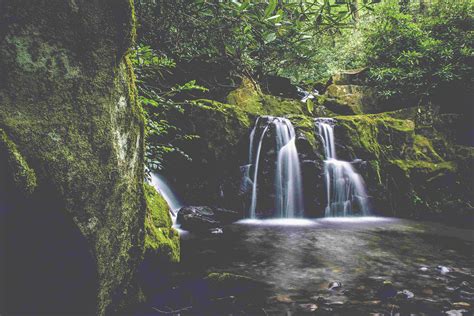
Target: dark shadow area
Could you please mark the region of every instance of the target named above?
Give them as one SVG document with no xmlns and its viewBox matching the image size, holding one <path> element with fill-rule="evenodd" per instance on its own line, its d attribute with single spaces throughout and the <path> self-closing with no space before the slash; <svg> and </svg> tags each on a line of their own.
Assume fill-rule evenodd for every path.
<svg viewBox="0 0 474 316">
<path fill-rule="evenodd" d="M 1 269 L 0 296 L 0 314 L 21 315 L 31 314 L 38 315 L 69 314 L 94 314 L 96 310 L 96 301 L 98 285 L 95 261 L 84 238 L 70 216 L 65 214 L 60 204 L 44 197 L 55 196 L 44 192 L 36 192 L 35 197 L 30 200 L 22 200 L 7 193 L 7 188 L 0 183 L 0 223 L 1 227 L 0 258 Z"/>
</svg>

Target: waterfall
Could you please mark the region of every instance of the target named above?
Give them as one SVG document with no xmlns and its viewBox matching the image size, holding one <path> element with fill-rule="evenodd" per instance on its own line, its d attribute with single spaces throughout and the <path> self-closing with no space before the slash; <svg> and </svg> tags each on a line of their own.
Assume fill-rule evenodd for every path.
<svg viewBox="0 0 474 316">
<path fill-rule="evenodd" d="M 172 218 L 173 223 L 173 227 L 176 227 L 176 222 L 177 212 L 183 207 L 183 203 L 181 201 L 173 191 L 167 180 L 162 176 L 153 172 L 151 175 L 151 183 L 155 188 L 162 196 L 166 201 L 170 209 L 170 214 Z"/>
<path fill-rule="evenodd" d="M 295 142 L 296 136 L 294 128 L 291 122 L 286 118 L 267 116 L 262 116 L 257 118 L 254 127 L 250 133 L 248 165 L 244 166 L 244 183 L 248 183 L 250 178 L 252 187 L 251 201 L 249 209 L 249 214 L 250 218 L 257 218 L 256 214 L 258 190 L 258 181 L 259 169 L 261 161 L 261 150 L 267 133 L 271 130 L 275 133 L 275 150 L 277 154 L 275 165 L 275 205 L 276 217 L 287 218 L 298 217 L 303 215 L 303 202 L 301 172 L 298 155 Z M 253 176 L 250 177 L 250 167 L 253 167 Z"/>
<path fill-rule="evenodd" d="M 324 148 L 326 160 L 324 162 L 324 166 L 328 204 L 325 211 L 325 217 L 334 216 L 346 216 L 358 214 L 365 216 L 369 214 L 368 196 L 367 195 L 364 182 L 362 178 L 354 169 L 350 162 L 339 160 L 336 157 L 334 130 L 334 120 L 329 118 L 320 118 L 315 120 Z"/>
</svg>

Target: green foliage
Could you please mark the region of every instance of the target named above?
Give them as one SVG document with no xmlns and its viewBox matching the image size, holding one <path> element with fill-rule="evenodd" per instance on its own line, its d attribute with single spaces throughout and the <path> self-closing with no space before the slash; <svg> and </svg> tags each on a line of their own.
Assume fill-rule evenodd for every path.
<svg viewBox="0 0 474 316">
<path fill-rule="evenodd" d="M 178 102 L 173 99 L 178 93 L 193 90 L 199 90 L 204 91 L 207 89 L 198 85 L 193 80 L 182 85 L 175 85 L 171 87 L 162 86 L 159 84 L 164 75 L 175 67 L 175 62 L 171 59 L 164 55 L 159 55 L 147 45 L 139 45 L 133 53 L 132 63 L 134 67 L 137 78 L 136 82 L 138 87 L 139 94 L 138 99 L 144 109 L 144 115 L 146 119 L 146 150 L 145 155 L 146 161 L 146 165 L 149 170 L 158 170 L 162 169 L 165 155 L 172 152 L 176 152 L 188 159 L 191 159 L 188 155 L 175 145 L 176 142 L 184 140 L 191 141 L 197 136 L 184 134 L 179 128 L 169 123 L 165 117 L 166 112 L 173 109 L 183 112 L 182 106 L 186 101 Z"/>
<path fill-rule="evenodd" d="M 141 0 L 138 4 L 138 13 L 141 26 L 140 36 L 145 43 L 168 54 L 178 60 L 191 60 L 199 57 L 202 61 L 230 64 L 238 73 L 251 74 L 281 73 L 296 79 L 309 78 L 316 73 L 319 79 L 321 71 L 316 70 L 322 65 L 317 61 L 327 61 L 324 50 L 319 50 L 321 43 L 327 44 L 329 48 L 336 48 L 333 38 L 342 32 L 343 28 L 352 28 L 358 21 L 361 15 L 370 11 L 374 1 L 338 1 L 334 0 L 282 1 L 273 0 L 265 1 L 236 0 L 232 1 L 179 0 L 175 1 L 159 0 L 152 2 Z M 331 56 L 337 58 L 340 53 L 333 50 Z M 344 32 L 345 38 L 349 38 L 350 32 Z M 312 68 L 313 73 L 305 70 Z"/>
<path fill-rule="evenodd" d="M 387 99 L 398 97 L 411 103 L 425 102 L 434 102 L 438 91 L 446 93 L 446 89 L 457 87 L 462 90 L 472 89 L 472 62 L 474 43 L 473 29 L 474 25 L 474 5 L 472 1 L 466 0 L 452 2 L 440 0 L 433 3 L 425 13 L 401 12 L 397 4 L 390 2 L 376 9 L 373 21 L 366 26 L 364 44 L 368 64 L 371 68 L 370 77 L 375 85 L 379 87 L 380 94 Z"/>
</svg>

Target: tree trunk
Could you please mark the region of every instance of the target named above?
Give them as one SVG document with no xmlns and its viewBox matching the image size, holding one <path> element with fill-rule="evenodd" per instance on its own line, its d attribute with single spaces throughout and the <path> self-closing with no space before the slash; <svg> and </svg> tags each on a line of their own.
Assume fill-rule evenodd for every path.
<svg viewBox="0 0 474 316">
<path fill-rule="evenodd" d="M 358 24 L 360 19 L 359 10 L 358 0 L 351 0 L 350 7 L 352 14 L 353 19 L 356 24 Z"/>
</svg>

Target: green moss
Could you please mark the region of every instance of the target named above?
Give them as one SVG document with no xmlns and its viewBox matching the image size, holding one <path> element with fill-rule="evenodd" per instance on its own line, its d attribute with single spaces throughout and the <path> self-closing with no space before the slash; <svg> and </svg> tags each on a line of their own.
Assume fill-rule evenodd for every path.
<svg viewBox="0 0 474 316">
<path fill-rule="evenodd" d="M 37 185 L 37 181 L 35 173 L 29 166 L 18 150 L 16 146 L 8 137 L 4 131 L 0 129 L 0 164 L 7 167 L 5 176 L 7 181 L 11 181 L 16 190 L 27 196 L 33 192 Z M 3 166 L 0 175 L 5 170 Z"/>
<path fill-rule="evenodd" d="M 382 184 L 382 179 L 380 167 L 380 164 L 378 160 L 373 160 L 369 162 L 376 175 L 378 184 Z"/>
<path fill-rule="evenodd" d="M 172 223 L 171 218 L 169 211 L 169 207 L 167 203 L 164 199 L 156 190 L 151 184 L 145 183 L 144 186 L 144 191 L 146 200 L 147 208 L 147 214 L 149 214 L 153 224 L 156 227 L 164 227 L 166 228 L 171 227 Z"/>
<path fill-rule="evenodd" d="M 130 22 L 129 20 L 130 26 L 130 33 L 129 31 L 130 37 L 130 42 L 132 45 L 135 44 L 137 34 L 137 30 L 136 29 L 137 23 L 135 11 L 134 0 L 128 0 L 128 3 L 130 15 Z"/>
<path fill-rule="evenodd" d="M 244 281 L 247 282 L 254 282 L 254 280 L 250 278 L 243 276 L 230 273 L 222 272 L 224 273 L 210 273 L 205 279 L 214 283 L 238 282 Z"/>
<path fill-rule="evenodd" d="M 393 150 L 393 145 L 403 146 L 410 143 L 414 133 L 415 126 L 413 121 L 407 120 L 396 119 L 384 114 L 368 114 L 366 115 L 340 116 L 335 117 L 339 125 L 342 125 L 350 139 L 350 143 L 363 148 L 374 155 L 378 160 L 383 156 L 394 156 L 389 152 Z M 404 148 L 397 148 L 399 150 Z"/>
<path fill-rule="evenodd" d="M 425 161 L 417 160 L 406 160 L 396 159 L 394 160 L 390 160 L 390 162 L 396 165 L 401 169 L 406 172 L 410 172 L 415 171 L 419 173 L 430 174 L 428 173 L 443 172 L 455 172 L 457 168 L 456 164 L 453 162 L 446 162 L 434 163 Z"/>
<path fill-rule="evenodd" d="M 288 99 L 274 96 L 270 95 L 262 95 L 262 102 L 265 114 L 277 116 L 285 116 L 291 114 L 308 114 L 306 108 L 306 104 L 298 100 Z"/>
<path fill-rule="evenodd" d="M 151 254 L 156 257 L 164 260 L 168 262 L 176 263 L 180 261 L 180 241 L 178 232 L 173 228 L 164 228 L 156 227 L 150 223 L 151 219 L 148 216 L 145 223 L 146 234 L 145 237 L 145 249 L 146 253 Z"/>
<path fill-rule="evenodd" d="M 414 135 L 414 141 L 413 146 L 415 154 L 416 159 L 431 162 L 442 162 L 444 161 L 440 156 L 435 150 L 430 140 L 424 136 L 422 135 Z"/>
<path fill-rule="evenodd" d="M 228 103 L 253 115 L 265 115 L 284 116 L 290 114 L 308 114 L 307 105 L 297 100 L 283 98 L 270 95 L 263 94 L 260 89 L 251 79 L 244 78 L 240 87 L 228 94 L 227 101 Z"/>
<path fill-rule="evenodd" d="M 316 145 L 315 127 L 313 118 L 305 115 L 304 115 L 291 114 L 287 116 L 288 118 L 293 124 L 296 130 L 302 132 L 307 140 L 311 143 L 314 149 Z"/>
<path fill-rule="evenodd" d="M 261 99 L 261 93 L 255 83 L 248 78 L 244 78 L 240 87 L 233 91 L 228 94 L 227 101 L 228 103 L 237 107 L 250 113 L 256 114 L 262 114 L 264 111 Z"/>
<path fill-rule="evenodd" d="M 180 257 L 180 251 L 179 236 L 178 232 L 171 227 L 172 222 L 167 203 L 162 196 L 158 193 L 154 187 L 148 184 L 144 184 L 144 190 L 147 207 L 147 213 L 145 219 L 145 251 L 152 254 L 165 259 L 171 262 L 178 262 Z"/>
</svg>

